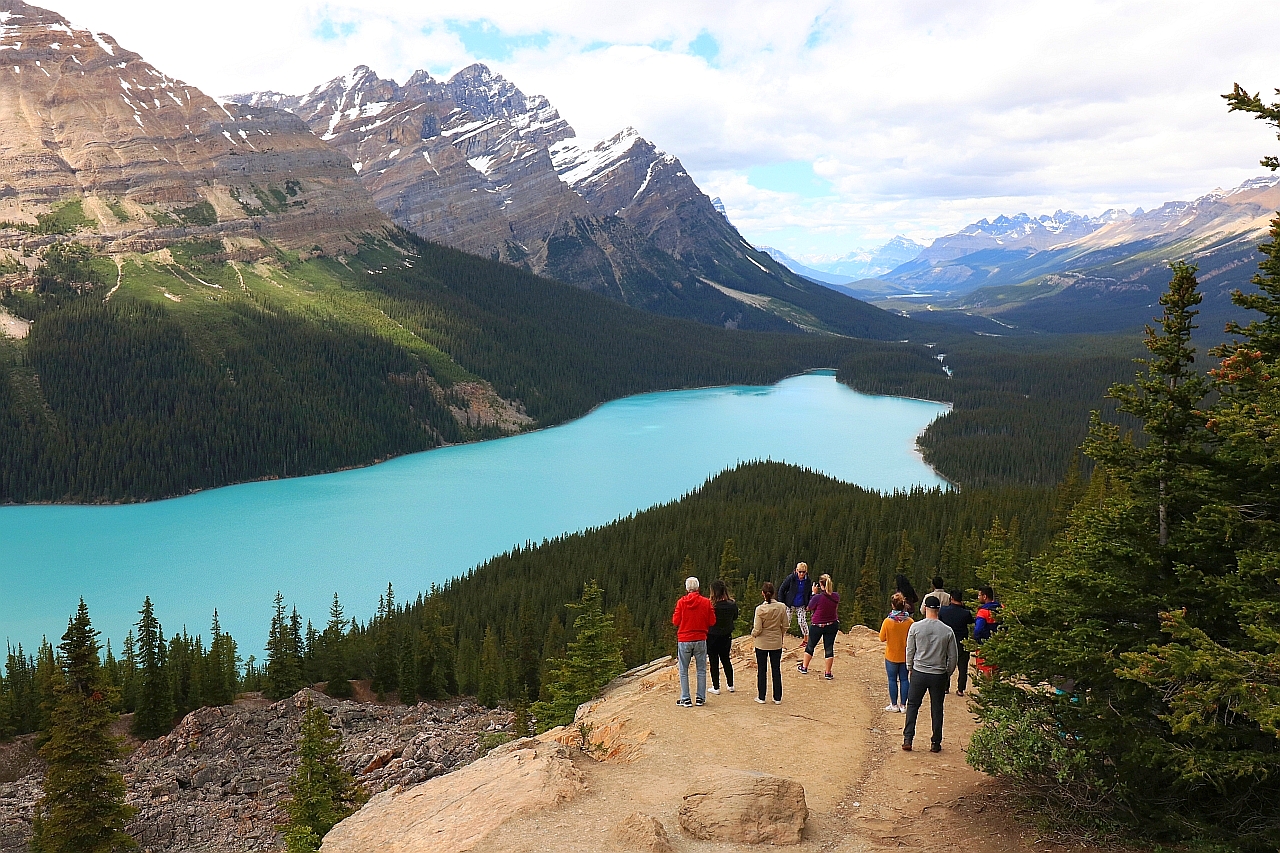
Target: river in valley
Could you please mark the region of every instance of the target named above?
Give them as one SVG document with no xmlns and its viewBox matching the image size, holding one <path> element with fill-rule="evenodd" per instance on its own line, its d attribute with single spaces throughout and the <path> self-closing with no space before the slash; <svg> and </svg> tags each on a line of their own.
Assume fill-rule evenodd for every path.
<svg viewBox="0 0 1280 853">
<path fill-rule="evenodd" d="M 448 447 L 340 473 L 237 485 L 158 502 L 115 506 L 25 506 L 0 508 L 0 636 L 30 648 L 46 633 L 55 644 L 82 595 L 96 626 L 117 648 L 148 594 L 168 635 L 182 628 L 208 636 L 211 612 L 217 607 L 222 627 L 238 638 L 243 656 L 261 655 L 276 590 L 320 627 L 336 591 L 350 616 L 368 619 L 389 581 L 402 601 L 517 545 L 595 526 L 681 496 L 726 468 L 751 459 L 786 461 L 879 491 L 946 484 L 915 452 L 914 438 L 947 408 L 939 403 L 860 394 L 836 382 L 833 371 L 816 371 L 766 387 L 737 386 L 646 394 L 611 402 L 564 426 L 498 440 Z"/>
</svg>

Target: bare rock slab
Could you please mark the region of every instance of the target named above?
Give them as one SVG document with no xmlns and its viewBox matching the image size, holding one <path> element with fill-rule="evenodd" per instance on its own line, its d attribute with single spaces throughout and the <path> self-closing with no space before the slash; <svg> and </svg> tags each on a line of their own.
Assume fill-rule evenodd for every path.
<svg viewBox="0 0 1280 853">
<path fill-rule="evenodd" d="M 321 853 L 462 853 L 477 848 L 512 818 L 555 807 L 574 798 L 584 789 L 582 773 L 574 766 L 569 750 L 561 744 L 524 739 L 498 749 L 465 768 L 402 791 L 393 788 L 375 796 L 358 812 L 340 823 L 324 837 Z"/>
<path fill-rule="evenodd" d="M 649 815 L 639 812 L 633 812 L 616 825 L 613 831 L 614 839 L 618 846 L 626 850 L 647 851 L 647 853 L 673 853 L 674 849 L 661 822 Z"/>
<path fill-rule="evenodd" d="M 679 811 L 679 822 L 685 832 L 697 839 L 745 844 L 799 844 L 808 813 L 803 787 L 794 780 L 758 772 L 742 770 L 723 770 L 701 780 L 687 790 Z"/>
</svg>

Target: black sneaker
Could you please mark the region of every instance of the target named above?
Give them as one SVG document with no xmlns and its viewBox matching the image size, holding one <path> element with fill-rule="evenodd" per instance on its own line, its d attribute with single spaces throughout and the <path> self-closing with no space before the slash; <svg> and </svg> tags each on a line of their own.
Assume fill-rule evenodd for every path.
<svg viewBox="0 0 1280 853">
<path fill-rule="evenodd" d="M 940 744 L 932 744 L 930 748 L 930 753 L 941 753 L 941 748 Z"/>
<path fill-rule="evenodd" d="M 705 699 L 700 697 L 695 699 L 694 704 L 700 707 L 705 705 Z"/>
<path fill-rule="evenodd" d="M 692 701 L 688 699 L 677 699 L 676 704 L 681 707 L 693 707 Z"/>
</svg>

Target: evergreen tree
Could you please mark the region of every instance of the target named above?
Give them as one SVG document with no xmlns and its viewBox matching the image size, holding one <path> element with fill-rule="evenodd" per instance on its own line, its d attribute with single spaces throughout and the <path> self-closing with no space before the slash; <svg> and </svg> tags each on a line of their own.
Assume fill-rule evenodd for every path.
<svg viewBox="0 0 1280 853">
<path fill-rule="evenodd" d="M 211 641 L 206 661 L 204 681 L 205 701 L 212 705 L 228 705 L 234 702 L 239 685 L 239 667 L 236 643 L 230 635 L 222 632 L 216 608 L 213 613 L 211 625 Z"/>
<path fill-rule="evenodd" d="M 883 621 L 884 615 L 887 611 L 873 550 L 869 546 L 866 550 L 854 596 L 854 602 L 851 618 L 854 623 L 878 629 Z"/>
<path fill-rule="evenodd" d="M 140 739 L 151 739 L 167 733 L 171 728 L 175 714 L 172 687 L 166 665 L 165 642 L 161 625 L 155 617 L 152 603 L 148 595 L 144 600 L 137 627 L 138 664 L 136 708 L 131 726 L 131 734 Z"/>
<path fill-rule="evenodd" d="M 739 607 L 739 614 L 734 627 L 734 636 L 744 636 L 750 634 L 753 626 L 755 606 L 762 601 L 759 585 L 754 570 L 747 575 L 743 597 L 738 601 Z"/>
<path fill-rule="evenodd" d="M 911 541 L 907 530 L 903 529 L 900 534 L 895 567 L 895 573 L 904 575 L 915 584 L 918 580 L 915 576 L 915 558 L 916 550 Z"/>
<path fill-rule="evenodd" d="M 299 651 L 299 632 L 295 632 L 297 613 L 295 607 L 292 618 L 286 618 L 286 609 L 282 594 L 277 592 L 272 620 L 270 626 L 266 651 L 267 657 L 264 674 L 266 698 L 277 700 L 295 694 L 303 685 Z"/>
<path fill-rule="evenodd" d="M 1280 507 L 1279 455 L 1271 438 L 1278 424 L 1280 364 L 1245 345 L 1228 354 L 1213 373 L 1220 400 L 1202 413 L 1203 380 L 1191 372 L 1190 332 L 1198 298 L 1193 268 L 1175 263 L 1160 330 L 1148 331 L 1146 373 L 1115 394 L 1123 409 L 1141 417 L 1146 442 L 1131 442 L 1096 418 L 1088 449 L 1098 462 L 1090 486 L 1050 551 L 1033 561 L 1028 576 L 1005 593 L 1004 629 L 984 644 L 983 655 L 996 671 L 976 700 L 982 724 L 971 742 L 969 758 L 980 769 L 1011 777 L 1066 806 L 1073 815 L 1110 820 L 1158 838 L 1203 840 L 1241 850 L 1271 850 L 1280 825 L 1280 654 Z"/>
<path fill-rule="evenodd" d="M 297 752 L 298 766 L 290 778 L 289 786 L 290 798 L 284 808 L 290 819 L 284 833 L 289 853 L 309 853 L 318 849 L 323 838 L 334 825 L 356 811 L 367 798 L 367 794 L 342 767 L 339 758 L 342 740 L 341 735 L 333 729 L 325 712 L 310 705 L 302 718 Z"/>
<path fill-rule="evenodd" d="M 477 700 L 482 704 L 491 708 L 496 707 L 507 698 L 504 662 L 497 635 L 492 626 L 488 626 L 485 630 L 480 652 L 480 664 Z"/>
<path fill-rule="evenodd" d="M 718 579 L 725 583 L 731 598 L 736 600 L 744 596 L 743 581 L 740 569 L 741 559 L 737 554 L 735 541 L 731 538 L 725 540 L 719 563 Z"/>
<path fill-rule="evenodd" d="M 398 677 L 398 693 L 401 703 L 408 705 L 413 705 L 417 704 L 418 666 L 417 632 L 408 627 L 404 630 L 400 648 Z"/>
<path fill-rule="evenodd" d="M 548 685 L 548 678 L 553 668 L 553 662 L 564 655 L 566 642 L 564 626 L 559 616 L 555 615 L 550 620 L 543 642 L 542 648 L 538 698 L 545 701 L 550 699 L 550 693 Z"/>
<path fill-rule="evenodd" d="M 329 621 L 324 632 L 323 641 L 324 657 L 323 676 L 326 680 L 325 692 L 331 696 L 339 698 L 350 697 L 353 693 L 343 649 L 344 629 L 345 621 L 344 612 L 336 591 L 330 608 Z"/>
<path fill-rule="evenodd" d="M 122 774 L 112 766 L 121 753 L 120 743 L 109 731 L 117 716 L 111 709 L 111 690 L 103 683 L 97 638 L 83 599 L 59 646 L 59 676 L 48 739 L 39 752 L 48 764 L 31 845 L 40 853 L 109 853 L 137 848 L 135 842 L 124 830 L 134 810 L 125 804 L 126 787 Z"/>
<path fill-rule="evenodd" d="M 998 516 L 993 519 L 991 527 L 986 531 L 982 556 L 983 567 L 982 578 L 984 584 L 990 584 L 998 590 L 1008 589 L 1020 576 L 1015 553 L 1008 534 Z"/>
<path fill-rule="evenodd" d="M 566 656 L 555 660 L 546 682 L 549 698 L 534 704 L 532 709 L 540 731 L 571 723 L 578 706 L 594 697 L 608 682 L 626 670 L 614 629 L 612 617 L 603 611 L 603 592 L 594 580 L 585 585 L 580 603 L 566 605 L 577 614 L 573 620 L 574 640 L 568 643 Z"/>
</svg>

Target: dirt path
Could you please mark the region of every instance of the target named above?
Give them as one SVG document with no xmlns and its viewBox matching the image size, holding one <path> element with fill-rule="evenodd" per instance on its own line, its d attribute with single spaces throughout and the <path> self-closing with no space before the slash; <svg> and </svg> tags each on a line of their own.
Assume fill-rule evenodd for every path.
<svg viewBox="0 0 1280 853">
<path fill-rule="evenodd" d="M 887 701 L 882 646 L 869 630 L 839 636 L 834 682 L 823 681 L 816 668 L 806 677 L 795 670 L 798 649 L 790 645 L 783 662 L 784 702 L 780 705 L 755 703 L 755 663 L 748 643 L 735 647 L 736 692 L 709 696 L 705 708 L 677 708 L 678 681 L 670 665 L 617 687 L 586 714 L 597 759 L 581 753 L 576 762 L 585 775 L 587 792 L 560 807 L 511 820 L 485 843 L 486 853 L 544 853 L 548 851 L 622 851 L 610 833 L 616 823 L 637 810 L 660 820 L 676 851 L 731 850 L 733 845 L 696 841 L 681 832 L 677 814 L 686 785 L 703 772 L 722 767 L 750 769 L 790 777 L 803 783 L 810 814 L 799 850 L 855 852 L 908 848 L 927 851 L 1032 851 L 1055 850 L 1003 812 L 995 784 L 965 764 L 963 749 L 974 726 L 963 697 L 949 695 L 943 753 L 929 754 L 927 708 L 916 740 L 926 748 L 908 754 L 900 750 L 903 716 L 882 711 Z M 559 738 L 570 743 L 582 740 L 579 732 L 565 730 Z"/>
</svg>

